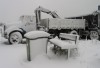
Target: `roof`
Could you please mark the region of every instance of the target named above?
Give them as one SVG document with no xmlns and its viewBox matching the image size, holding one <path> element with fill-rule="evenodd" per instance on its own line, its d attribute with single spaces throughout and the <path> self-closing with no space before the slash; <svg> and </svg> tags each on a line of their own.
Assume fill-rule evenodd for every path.
<svg viewBox="0 0 100 68">
<path fill-rule="evenodd" d="M 93 13 L 81 15 L 77 16 L 69 17 L 65 17 L 66 19 L 70 18 L 81 17 L 90 16 L 100 14 L 100 10 L 96 10 L 98 11 L 94 11 Z"/>
</svg>

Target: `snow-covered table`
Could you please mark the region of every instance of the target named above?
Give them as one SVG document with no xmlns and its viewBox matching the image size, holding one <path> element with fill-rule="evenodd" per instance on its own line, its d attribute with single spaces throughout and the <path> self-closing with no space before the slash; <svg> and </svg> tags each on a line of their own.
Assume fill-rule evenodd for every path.
<svg viewBox="0 0 100 68">
<path fill-rule="evenodd" d="M 49 33 L 42 31 L 33 31 L 29 32 L 25 34 L 25 38 L 27 39 L 27 45 L 26 43 L 27 47 L 27 59 L 30 61 L 35 58 L 35 56 L 42 54 L 46 54 L 47 52 L 47 47 L 48 39 L 50 35 Z"/>
</svg>

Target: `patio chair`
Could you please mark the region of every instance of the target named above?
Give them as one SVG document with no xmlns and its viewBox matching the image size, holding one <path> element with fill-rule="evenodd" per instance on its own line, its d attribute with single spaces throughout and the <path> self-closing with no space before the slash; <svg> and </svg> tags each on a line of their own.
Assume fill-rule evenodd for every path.
<svg viewBox="0 0 100 68">
<path fill-rule="evenodd" d="M 64 33 L 60 33 L 60 37 L 59 35 L 60 39 L 54 38 L 55 39 L 50 39 L 50 41 L 53 45 L 54 43 L 55 55 L 57 52 L 66 51 L 67 49 L 68 53 L 68 59 L 70 56 L 70 50 L 72 49 L 76 49 L 77 51 L 78 47 L 79 35 L 69 34 Z M 62 41 L 62 39 L 63 39 L 63 40 Z"/>
</svg>

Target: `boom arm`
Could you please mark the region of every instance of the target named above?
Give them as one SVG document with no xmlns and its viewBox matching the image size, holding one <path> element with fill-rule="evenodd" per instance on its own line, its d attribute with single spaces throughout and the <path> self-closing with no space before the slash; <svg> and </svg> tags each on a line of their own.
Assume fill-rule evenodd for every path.
<svg viewBox="0 0 100 68">
<path fill-rule="evenodd" d="M 40 23 L 41 17 L 41 12 L 43 12 L 49 14 L 54 18 L 61 18 L 54 12 L 50 11 L 47 9 L 43 8 L 39 6 L 40 7 L 36 8 L 35 13 L 36 14 L 36 18 L 37 28 L 38 28 Z"/>
</svg>

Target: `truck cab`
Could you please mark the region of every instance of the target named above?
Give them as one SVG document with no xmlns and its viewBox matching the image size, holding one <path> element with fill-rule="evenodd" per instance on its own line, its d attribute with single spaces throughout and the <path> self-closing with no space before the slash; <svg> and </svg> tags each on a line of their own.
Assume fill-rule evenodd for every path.
<svg viewBox="0 0 100 68">
<path fill-rule="evenodd" d="M 8 38 L 9 43 L 11 44 L 20 43 L 24 37 L 24 34 L 31 31 L 36 30 L 36 17 L 31 15 L 22 15 L 24 16 L 20 16 L 20 18 L 18 22 L 17 23 L 13 22 L 14 23 L 16 24 L 14 24 L 6 25 L 6 28 L 4 32 L 4 36 L 7 40 Z"/>
</svg>

